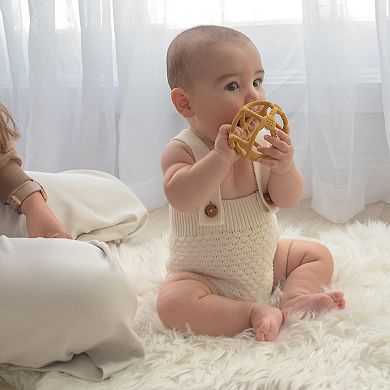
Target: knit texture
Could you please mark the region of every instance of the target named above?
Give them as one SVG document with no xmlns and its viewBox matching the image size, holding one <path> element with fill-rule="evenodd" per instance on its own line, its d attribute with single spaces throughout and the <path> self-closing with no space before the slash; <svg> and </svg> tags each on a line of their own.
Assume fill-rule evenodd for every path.
<svg viewBox="0 0 390 390">
<path fill-rule="evenodd" d="M 199 223 L 199 214 L 204 210 L 195 210 L 188 212 L 181 212 L 170 207 L 170 231 L 169 242 L 170 256 L 167 265 L 168 272 L 194 272 L 208 277 L 216 286 L 221 295 L 236 299 L 248 301 L 267 302 L 273 286 L 273 260 L 279 236 L 279 227 L 274 213 L 264 200 L 262 196 L 261 179 L 257 180 L 259 191 L 243 198 L 231 200 L 222 200 L 223 224 L 205 225 Z M 191 143 L 191 139 L 182 132 L 179 136 L 181 141 L 185 142 L 191 149 L 196 148 L 196 144 Z M 260 178 L 261 174 L 257 174 L 255 178 Z M 256 169 L 262 168 L 257 164 Z M 194 151 L 194 156 L 199 155 Z"/>
</svg>

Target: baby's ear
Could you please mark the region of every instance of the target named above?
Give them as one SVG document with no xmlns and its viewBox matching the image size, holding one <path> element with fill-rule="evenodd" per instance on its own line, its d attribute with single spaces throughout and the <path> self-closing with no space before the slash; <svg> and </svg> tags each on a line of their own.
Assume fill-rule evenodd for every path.
<svg viewBox="0 0 390 390">
<path fill-rule="evenodd" d="M 171 99 L 174 105 L 179 113 L 186 118 L 191 118 L 194 114 L 191 109 L 187 94 L 182 88 L 174 88 L 171 92 Z"/>
</svg>

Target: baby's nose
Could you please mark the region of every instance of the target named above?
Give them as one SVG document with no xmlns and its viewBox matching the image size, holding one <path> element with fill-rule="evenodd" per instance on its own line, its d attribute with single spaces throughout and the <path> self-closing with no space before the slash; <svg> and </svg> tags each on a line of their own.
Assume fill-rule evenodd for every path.
<svg viewBox="0 0 390 390">
<path fill-rule="evenodd" d="M 245 103 L 246 104 L 256 100 L 261 100 L 265 99 L 265 97 L 264 93 L 260 91 L 255 88 L 251 88 L 248 92 L 246 96 Z"/>
</svg>

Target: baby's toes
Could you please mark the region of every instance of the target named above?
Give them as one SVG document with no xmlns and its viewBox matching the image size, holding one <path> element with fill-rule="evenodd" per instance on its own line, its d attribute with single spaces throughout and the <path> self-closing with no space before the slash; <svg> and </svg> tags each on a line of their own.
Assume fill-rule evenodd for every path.
<svg viewBox="0 0 390 390">
<path fill-rule="evenodd" d="M 275 330 L 271 323 L 268 321 L 264 321 L 256 330 L 255 335 L 256 333 L 256 340 L 259 341 L 274 341 L 277 335 Z"/>
<path fill-rule="evenodd" d="M 340 291 L 335 291 L 331 292 L 328 292 L 327 295 L 329 295 L 334 301 L 334 302 L 338 309 L 344 309 L 346 304 L 344 296 L 344 293 Z"/>
</svg>

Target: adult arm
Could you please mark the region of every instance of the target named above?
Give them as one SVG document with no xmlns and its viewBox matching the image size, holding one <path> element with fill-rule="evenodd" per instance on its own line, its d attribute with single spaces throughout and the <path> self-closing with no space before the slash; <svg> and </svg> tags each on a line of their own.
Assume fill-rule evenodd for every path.
<svg viewBox="0 0 390 390">
<path fill-rule="evenodd" d="M 72 238 L 64 226 L 47 204 L 45 200 L 40 192 L 35 192 L 25 198 L 20 207 L 20 212 L 26 216 L 27 229 L 30 237 L 63 238 Z M 24 172 L 21 166 L 21 160 L 17 155 L 15 149 L 12 148 L 4 154 L 0 156 L 0 200 L 5 204 L 9 203 L 10 197 L 26 183 L 30 183 L 33 179 Z"/>
<path fill-rule="evenodd" d="M 32 180 L 23 170 L 21 167 L 22 162 L 20 158 L 18 157 L 14 148 L 12 148 L 4 154 L 0 156 L 0 199 L 2 203 L 7 203 L 12 193 L 26 181 Z"/>
</svg>

